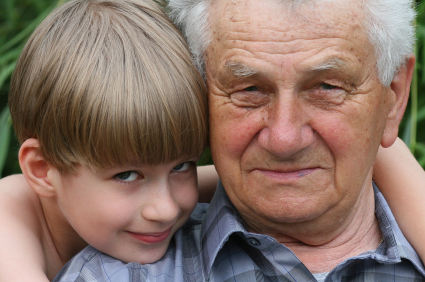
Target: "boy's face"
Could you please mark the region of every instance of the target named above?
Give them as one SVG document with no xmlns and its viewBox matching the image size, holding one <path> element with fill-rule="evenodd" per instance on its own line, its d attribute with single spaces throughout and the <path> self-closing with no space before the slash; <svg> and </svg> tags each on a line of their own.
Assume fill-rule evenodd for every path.
<svg viewBox="0 0 425 282">
<path fill-rule="evenodd" d="M 150 263 L 159 260 L 165 253 L 173 234 L 187 221 L 197 202 L 198 195 L 195 159 L 185 159 L 165 164 L 122 167 L 95 172 L 85 167 L 79 166 L 76 175 L 62 175 L 55 171 L 51 172 L 52 184 L 57 191 L 57 197 L 59 205 L 68 221 L 81 237 L 92 246 L 109 255 L 126 262 Z"/>
</svg>

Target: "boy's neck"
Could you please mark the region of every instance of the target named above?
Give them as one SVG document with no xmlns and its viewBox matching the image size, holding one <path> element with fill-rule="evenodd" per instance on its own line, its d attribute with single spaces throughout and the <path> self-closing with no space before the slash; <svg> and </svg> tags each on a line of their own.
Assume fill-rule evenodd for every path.
<svg viewBox="0 0 425 282">
<path fill-rule="evenodd" d="M 57 252 L 62 263 L 64 264 L 85 247 L 88 245 L 78 234 L 69 223 L 67 219 L 66 219 L 55 198 L 48 198 L 40 197 L 40 200 L 47 226 L 49 232 L 55 248 Z"/>
</svg>

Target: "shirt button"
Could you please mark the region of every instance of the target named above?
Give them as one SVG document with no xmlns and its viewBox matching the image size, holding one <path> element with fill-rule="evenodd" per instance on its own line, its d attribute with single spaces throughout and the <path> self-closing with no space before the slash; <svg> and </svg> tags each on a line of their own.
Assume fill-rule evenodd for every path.
<svg viewBox="0 0 425 282">
<path fill-rule="evenodd" d="M 252 238 L 248 238 L 248 243 L 253 246 L 260 246 L 261 244 L 256 238 L 250 237 Z"/>
</svg>

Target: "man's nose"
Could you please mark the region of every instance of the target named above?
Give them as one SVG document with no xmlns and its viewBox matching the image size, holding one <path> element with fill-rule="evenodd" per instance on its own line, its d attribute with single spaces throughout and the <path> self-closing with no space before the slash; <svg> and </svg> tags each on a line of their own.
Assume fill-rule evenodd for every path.
<svg viewBox="0 0 425 282">
<path fill-rule="evenodd" d="M 169 183 L 165 182 L 166 183 L 156 183 L 154 189 L 154 193 L 151 193 L 151 199 L 145 200 L 145 204 L 142 209 L 142 216 L 147 220 L 152 221 L 156 221 L 164 223 L 171 223 L 176 220 L 179 214 L 180 210 L 178 205 L 175 200 L 171 191 Z"/>
<path fill-rule="evenodd" d="M 265 122 L 265 126 L 260 132 L 258 139 L 259 145 L 274 155 L 281 158 L 287 158 L 292 156 L 298 152 L 312 144 L 314 137 L 314 131 L 310 126 L 310 113 L 304 102 L 295 95 L 282 95 L 271 105 L 269 105 L 268 114 L 268 118 Z"/>
</svg>

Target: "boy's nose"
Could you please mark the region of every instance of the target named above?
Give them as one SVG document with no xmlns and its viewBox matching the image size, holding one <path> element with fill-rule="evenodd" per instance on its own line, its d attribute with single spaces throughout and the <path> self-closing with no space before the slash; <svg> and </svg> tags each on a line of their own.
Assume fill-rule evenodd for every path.
<svg viewBox="0 0 425 282">
<path fill-rule="evenodd" d="M 170 191 L 169 187 L 164 187 L 160 188 L 159 188 L 157 192 L 152 198 L 148 200 L 146 205 L 142 210 L 142 215 L 146 220 L 167 223 L 175 221 L 178 216 L 179 216 L 180 210 L 172 194 Z"/>
</svg>

